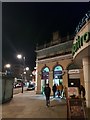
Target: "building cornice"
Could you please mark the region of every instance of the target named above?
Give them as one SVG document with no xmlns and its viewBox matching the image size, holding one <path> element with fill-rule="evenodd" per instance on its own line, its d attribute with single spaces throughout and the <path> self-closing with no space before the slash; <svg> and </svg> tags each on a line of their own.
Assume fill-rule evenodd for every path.
<svg viewBox="0 0 90 120">
<path fill-rule="evenodd" d="M 45 61 L 45 63 L 53 61 L 53 62 L 58 60 L 59 58 L 59 60 L 72 59 L 72 54 L 67 54 L 69 55 L 56 56 L 57 57 L 48 58 L 40 60 L 38 60 L 37 58 L 36 63 L 44 63 Z"/>
<path fill-rule="evenodd" d="M 74 42 L 72 40 L 62 43 L 60 43 L 56 45 L 51 46 L 46 48 L 44 48 L 40 50 L 36 50 L 35 52 L 40 52 L 44 50 L 49 50 L 47 49 L 53 48 L 53 49 L 58 46 L 63 45 L 69 42 L 73 42 L 72 43 Z"/>
</svg>

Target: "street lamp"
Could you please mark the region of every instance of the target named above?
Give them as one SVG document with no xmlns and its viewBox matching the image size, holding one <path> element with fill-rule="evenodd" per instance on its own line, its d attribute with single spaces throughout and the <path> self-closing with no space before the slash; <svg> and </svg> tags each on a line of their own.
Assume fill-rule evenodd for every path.
<svg viewBox="0 0 90 120">
<path fill-rule="evenodd" d="M 19 55 L 18 53 L 17 58 L 23 60 L 24 67 L 25 69 L 25 56 L 22 56 L 20 53 Z"/>
<path fill-rule="evenodd" d="M 25 56 L 21 55 L 23 54 L 18 54 L 17 57 L 18 59 L 22 60 L 23 64 L 23 68 L 22 79 L 24 83 L 26 80 L 26 75 L 28 70 L 29 72 L 29 67 L 26 67 L 25 62 Z"/>
<path fill-rule="evenodd" d="M 29 73 L 28 74 L 29 68 L 30 67 L 26 67 L 24 72 L 25 76 L 25 80 L 27 81 Z"/>
<path fill-rule="evenodd" d="M 6 64 L 5 67 L 6 68 L 10 68 L 12 66 L 10 64 Z"/>
<path fill-rule="evenodd" d="M 20 54 L 18 54 L 17 57 L 18 59 L 22 59 L 22 55 Z"/>
<path fill-rule="evenodd" d="M 7 64 L 3 67 L 7 70 L 5 70 L 5 74 L 8 75 L 9 74 L 10 76 L 11 72 L 11 69 L 10 71 L 11 65 L 12 64 Z"/>
<path fill-rule="evenodd" d="M 29 67 L 26 67 L 26 71 L 29 71 Z"/>
<path fill-rule="evenodd" d="M 22 60 L 23 64 L 23 71 L 22 78 L 24 82 L 25 80 L 24 75 L 26 70 L 25 67 L 25 56 L 21 55 L 23 54 L 18 54 L 17 57 L 18 59 Z"/>
</svg>

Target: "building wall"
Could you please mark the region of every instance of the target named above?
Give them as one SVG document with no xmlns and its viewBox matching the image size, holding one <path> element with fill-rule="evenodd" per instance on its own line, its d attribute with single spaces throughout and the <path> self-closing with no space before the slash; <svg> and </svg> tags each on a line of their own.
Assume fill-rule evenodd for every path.
<svg viewBox="0 0 90 120">
<path fill-rule="evenodd" d="M 62 78 L 63 80 L 63 85 L 67 87 L 68 87 L 68 72 L 67 68 L 72 62 L 72 55 L 70 54 L 66 55 L 64 55 L 60 56 L 47 59 L 39 60 L 36 61 L 37 65 L 37 71 L 38 69 L 37 76 L 37 88 L 36 92 L 39 93 L 41 93 L 41 78 L 42 72 L 41 72 L 44 67 L 46 66 L 50 69 L 49 78 L 49 84 L 52 89 L 53 83 L 53 68 L 57 65 L 58 65 L 62 66 L 64 74 Z M 84 82 L 83 77 L 83 72 L 81 69 L 80 75 L 80 79 L 82 84 L 84 84 L 84 83 L 83 80 Z"/>
<path fill-rule="evenodd" d="M 37 66 L 36 71 L 36 93 L 41 93 L 41 92 L 43 88 L 42 87 L 45 79 L 46 79 L 45 77 L 43 81 L 42 78 L 42 71 L 44 67 L 45 69 L 45 66 L 49 68 L 49 84 L 52 89 L 53 83 L 53 73 L 54 67 L 58 65 L 62 66 L 62 72 L 63 76 L 62 74 L 63 84 L 64 86 L 68 87 L 68 83 L 69 77 L 70 76 L 68 72 L 68 70 L 73 69 L 73 70 L 78 69 L 80 70 L 77 70 L 81 72 L 79 73 L 80 79 L 80 83 L 84 85 L 83 73 L 83 69 L 82 71 L 81 66 L 78 66 L 78 68 L 72 68 L 68 69 L 68 67 L 70 64 L 74 64 L 72 53 L 72 49 L 73 41 L 74 38 L 71 36 L 70 38 L 69 35 L 67 40 L 67 37 L 61 38 L 59 34 L 58 33 L 57 31 L 55 34 L 53 32 L 53 38 L 52 43 L 56 43 L 55 44 L 51 44 L 45 45 L 47 47 L 38 47 L 36 50 L 37 55 L 36 64 L 36 68 Z M 78 74 L 77 73 L 73 73 L 75 74 L 73 75 L 76 80 L 77 79 L 79 78 L 76 78 L 75 77 L 78 77 L 74 75 Z"/>
<path fill-rule="evenodd" d="M 82 40 L 81 37 L 84 36 L 84 38 L 82 42 L 84 43 L 78 48 L 78 49 L 74 51 L 73 58 L 73 60 L 79 63 L 81 63 L 81 64 L 83 67 L 83 71 L 80 73 L 82 73 L 84 77 L 84 79 L 81 74 L 81 78 L 85 80 L 81 83 L 84 84 L 85 89 L 86 93 L 86 97 L 85 95 L 86 99 L 86 105 L 89 109 L 90 107 L 90 96 L 89 92 L 90 82 L 90 54 L 89 49 L 90 51 L 90 12 L 89 14 L 89 19 L 85 24 L 76 35 L 73 42 L 73 46 L 74 44 L 75 46 L 77 41 L 78 43 L 79 39 L 77 40 L 76 40 L 79 35 L 80 37 L 80 40 Z M 86 33 L 88 33 L 88 37 L 85 38 Z"/>
</svg>

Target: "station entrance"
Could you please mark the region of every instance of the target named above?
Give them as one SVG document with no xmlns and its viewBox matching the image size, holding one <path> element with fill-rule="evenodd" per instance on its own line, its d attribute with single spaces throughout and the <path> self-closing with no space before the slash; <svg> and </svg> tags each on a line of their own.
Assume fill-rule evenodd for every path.
<svg viewBox="0 0 90 120">
<path fill-rule="evenodd" d="M 49 71 L 50 71 L 48 67 L 44 67 L 42 70 L 42 74 L 41 85 L 41 92 L 43 93 L 45 85 L 48 84 L 49 84 Z"/>
<path fill-rule="evenodd" d="M 55 66 L 53 72 L 53 84 L 59 85 L 62 84 L 63 81 L 62 76 L 62 67 L 58 65 L 59 66 Z"/>
</svg>

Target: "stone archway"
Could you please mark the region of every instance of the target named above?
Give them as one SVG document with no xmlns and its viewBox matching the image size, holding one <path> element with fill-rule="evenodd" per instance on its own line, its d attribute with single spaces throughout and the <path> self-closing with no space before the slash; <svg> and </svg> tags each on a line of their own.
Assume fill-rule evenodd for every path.
<svg viewBox="0 0 90 120">
<path fill-rule="evenodd" d="M 45 82 L 45 84 L 48 84 L 49 82 L 49 71 L 50 71 L 48 67 L 44 67 L 42 70 L 42 78 Z"/>
<path fill-rule="evenodd" d="M 43 69 L 42 67 L 41 75 L 42 73 L 41 86 L 41 91 L 43 94 L 43 90 L 46 84 L 49 84 L 49 74 L 50 70 L 46 65 Z"/>
<path fill-rule="evenodd" d="M 63 80 L 62 79 L 62 70 L 63 70 L 62 66 L 58 65 L 56 65 L 53 70 L 53 84 L 59 84 L 57 85 L 62 84 Z"/>
<path fill-rule="evenodd" d="M 67 68 L 68 72 L 68 87 L 76 87 L 80 86 L 80 68 L 77 64 L 73 63 L 69 64 Z"/>
</svg>

